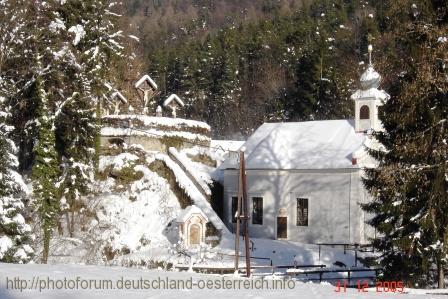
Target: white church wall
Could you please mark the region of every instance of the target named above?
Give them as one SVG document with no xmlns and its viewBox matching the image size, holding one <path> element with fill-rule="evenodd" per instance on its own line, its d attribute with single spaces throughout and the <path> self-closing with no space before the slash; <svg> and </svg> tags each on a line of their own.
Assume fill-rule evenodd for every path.
<svg viewBox="0 0 448 299">
<path fill-rule="evenodd" d="M 252 197 L 263 197 L 263 225 L 249 223 L 251 237 L 277 239 L 277 216 L 284 211 L 287 218 L 287 239 L 305 243 L 358 243 L 363 242 L 365 238 L 360 234 L 365 230 L 362 222 L 364 213 L 358 203 L 363 200 L 361 194 L 363 190 L 359 177 L 359 169 L 346 169 L 342 170 L 331 170 L 315 171 L 309 170 L 297 171 L 247 170 L 247 181 L 250 213 L 252 213 L 253 205 Z M 237 170 L 226 170 L 224 179 L 225 183 L 225 202 L 224 209 L 225 221 L 230 227 L 235 226 L 232 222 L 232 196 L 237 196 L 238 184 Z M 309 213 L 308 226 L 296 226 L 297 208 L 297 198 L 308 198 L 308 209 Z"/>
</svg>

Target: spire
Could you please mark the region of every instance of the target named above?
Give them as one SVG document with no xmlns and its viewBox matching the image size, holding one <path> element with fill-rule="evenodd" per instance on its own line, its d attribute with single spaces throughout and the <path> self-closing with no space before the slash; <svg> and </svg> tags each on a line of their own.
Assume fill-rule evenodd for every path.
<svg viewBox="0 0 448 299">
<path fill-rule="evenodd" d="M 379 89 L 381 79 L 381 75 L 375 71 L 372 61 L 372 55 L 373 49 L 372 45 L 368 45 L 369 62 L 368 66 L 362 74 L 360 78 L 360 88 L 351 97 L 355 102 L 355 128 L 356 132 L 365 132 L 371 129 L 377 130 L 381 130 L 382 126 L 378 116 L 378 107 L 384 104 L 384 103 L 390 96 L 384 91 Z"/>
<path fill-rule="evenodd" d="M 361 76 L 360 81 L 362 89 L 365 90 L 372 88 L 378 88 L 380 84 L 381 78 L 381 76 L 375 70 L 373 66 L 372 59 L 373 46 L 370 44 L 368 45 L 369 63 L 368 67 L 365 71 Z"/>
</svg>

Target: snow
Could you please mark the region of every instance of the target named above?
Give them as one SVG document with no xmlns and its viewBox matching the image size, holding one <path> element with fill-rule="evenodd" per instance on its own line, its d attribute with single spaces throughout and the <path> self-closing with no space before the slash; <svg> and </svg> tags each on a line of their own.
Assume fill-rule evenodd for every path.
<svg viewBox="0 0 448 299">
<path fill-rule="evenodd" d="M 125 119 L 134 120 L 138 120 L 144 123 L 145 126 L 158 126 L 156 125 L 165 126 L 169 126 L 177 128 L 181 128 L 185 126 L 188 127 L 197 127 L 208 130 L 211 130 L 211 127 L 207 124 L 201 121 L 189 120 L 178 118 L 159 117 L 155 117 L 144 115 L 110 115 L 103 118 L 108 119 L 116 119 L 127 120 Z"/>
<path fill-rule="evenodd" d="M 98 225 L 92 227 L 91 235 L 98 235 L 100 240 L 104 240 L 115 250 L 129 249 L 132 252 L 146 245 L 152 247 L 166 247 L 171 245 L 166 234 L 166 230 L 174 219 L 175 220 L 180 210 L 180 206 L 177 199 L 170 189 L 169 185 L 166 180 L 160 177 L 143 165 L 135 165 L 134 171 L 142 173 L 143 177 L 141 179 L 131 183 L 128 189 L 121 192 L 111 192 L 110 187 L 116 186 L 113 180 L 102 184 L 103 192 L 94 199 L 90 199 L 85 203 L 90 207 L 94 207 L 96 215 L 95 218 L 98 222 Z M 104 165 L 111 161 L 108 157 L 101 157 L 100 164 Z M 123 164 L 118 163 L 118 168 Z"/>
<path fill-rule="evenodd" d="M 183 101 L 175 94 L 170 95 L 164 102 L 163 105 L 164 107 L 168 106 L 174 99 L 182 108 L 185 105 Z"/>
<path fill-rule="evenodd" d="M 118 91 L 115 91 L 111 96 L 112 99 L 115 99 L 117 96 L 121 101 L 122 103 L 126 104 L 128 102 L 126 98 Z"/>
<path fill-rule="evenodd" d="M 212 148 L 219 148 L 223 150 L 224 151 L 237 151 L 242 147 L 245 142 L 245 141 L 224 140 L 223 140 L 212 140 L 210 146 Z"/>
<path fill-rule="evenodd" d="M 7 236 L 4 236 L 0 237 L 0 259 L 2 259 L 4 255 L 13 245 L 12 240 Z"/>
<path fill-rule="evenodd" d="M 195 180 L 200 186 L 205 193 L 210 196 L 212 193 L 209 186 L 208 185 L 198 173 L 197 171 L 191 163 L 191 161 L 187 158 L 185 154 L 181 153 L 178 152 L 175 148 L 171 147 L 170 149 L 169 147 L 169 153 L 173 155 L 182 165 L 187 171 Z"/>
<path fill-rule="evenodd" d="M 369 88 L 371 89 L 363 90 L 357 90 L 351 97 L 352 100 L 362 99 L 369 98 L 376 98 L 383 101 L 387 101 L 390 97 L 386 92 L 382 90 L 378 90 L 377 88 Z"/>
<path fill-rule="evenodd" d="M 116 170 L 120 170 L 123 168 L 128 167 L 132 164 L 130 163 L 136 161 L 140 158 L 139 157 L 133 154 L 129 153 L 121 153 L 121 154 L 114 156 L 102 156 L 99 162 L 99 171 L 102 172 L 106 169 L 111 166 Z"/>
<path fill-rule="evenodd" d="M 222 221 L 216 214 L 207 200 L 196 187 L 192 181 L 191 181 L 178 164 L 177 164 L 166 155 L 162 154 L 157 154 L 156 159 L 164 162 L 173 172 L 179 185 L 188 195 L 192 200 L 196 206 L 200 208 L 217 229 L 222 231 L 222 237 L 229 237 L 230 233 L 227 228 Z"/>
<path fill-rule="evenodd" d="M 177 220 L 177 222 L 185 222 L 189 219 L 192 214 L 198 214 L 202 215 L 208 222 L 208 220 L 207 216 L 203 213 L 201 209 L 200 209 L 195 205 L 190 205 L 192 206 L 188 206 L 186 209 L 182 210 L 180 215 L 178 215 Z"/>
<path fill-rule="evenodd" d="M 135 88 L 139 88 L 145 81 L 151 86 L 155 89 L 159 88 L 152 78 L 148 75 L 144 75 L 143 77 L 136 82 L 135 87 Z"/>
<path fill-rule="evenodd" d="M 50 23 L 49 27 L 50 31 L 54 33 L 58 31 L 60 29 L 65 30 L 66 28 L 64 22 L 60 19 L 56 18 L 55 20 Z"/>
<path fill-rule="evenodd" d="M 70 27 L 67 31 L 75 34 L 75 37 L 72 43 L 73 43 L 74 46 L 78 45 L 81 40 L 85 37 L 86 33 L 83 26 L 79 24 L 78 25 Z"/>
<path fill-rule="evenodd" d="M 352 120 L 330 120 L 326 121 L 316 121 L 281 123 L 266 123 L 259 127 L 246 143 L 246 169 L 303 169 L 348 168 L 359 167 L 352 165 L 351 157 L 354 152 L 361 148 L 365 139 L 365 134 L 355 132 Z M 226 160 L 222 167 L 225 168 L 233 168 L 237 167 L 235 157 Z"/>
<path fill-rule="evenodd" d="M 86 299 L 97 298 L 120 299 L 125 296 L 129 298 L 177 298 L 181 297 L 202 299 L 211 298 L 217 299 L 222 298 L 278 298 L 311 299 L 358 298 L 372 299 L 383 298 L 421 299 L 426 298 L 431 299 L 447 297 L 435 295 L 448 292 L 445 290 L 423 290 L 405 289 L 406 293 L 377 293 L 374 288 L 361 295 L 357 289 L 347 289 L 346 292 L 335 293 L 335 287 L 327 283 L 306 283 L 294 281 L 287 281 L 283 288 L 280 288 L 279 278 L 273 275 L 264 279 L 271 287 L 277 280 L 277 289 L 265 287 L 264 289 L 253 289 L 244 287 L 244 282 L 255 283 L 257 278 L 252 279 L 242 278 L 232 275 L 211 275 L 186 272 L 172 272 L 160 270 L 134 269 L 119 267 L 89 266 L 83 265 L 53 265 L 31 264 L 24 265 L 10 264 L 0 264 L 0 297 L 5 299 L 28 298 L 39 299 L 82 298 Z M 64 288 L 58 289 L 38 289 L 51 280 L 60 282 L 63 286 L 64 279 L 69 280 L 98 281 L 111 281 L 111 288 L 105 287 L 101 289 Z M 163 288 L 163 283 L 156 282 L 168 280 L 192 281 L 192 286 L 177 289 Z M 211 280 L 221 282 L 221 285 L 231 286 L 227 288 L 218 288 L 198 287 Z M 12 289 L 14 277 L 23 280 L 23 289 Z M 149 288 L 144 287 L 142 280 L 155 283 Z M 35 288 L 33 285 L 33 279 L 38 281 Z M 124 284 L 124 280 L 129 281 L 128 287 Z"/>
<path fill-rule="evenodd" d="M 133 35 L 128 35 L 128 37 L 138 42 L 141 40 L 137 37 Z"/>
<path fill-rule="evenodd" d="M 179 131 L 168 132 L 161 130 L 151 129 L 137 130 L 130 128 L 120 128 L 102 127 L 101 130 L 101 135 L 104 136 L 145 136 L 155 138 L 171 137 L 176 138 L 184 139 L 194 141 L 204 141 L 206 142 L 210 140 L 209 138 L 203 135 L 187 132 L 177 132 Z"/>
</svg>

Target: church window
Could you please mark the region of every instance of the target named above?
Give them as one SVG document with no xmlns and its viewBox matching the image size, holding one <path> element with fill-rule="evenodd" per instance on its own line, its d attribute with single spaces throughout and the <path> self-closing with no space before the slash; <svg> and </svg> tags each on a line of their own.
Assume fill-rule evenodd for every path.
<svg viewBox="0 0 448 299">
<path fill-rule="evenodd" d="M 297 198 L 297 226 L 308 226 L 308 198 Z"/>
<path fill-rule="evenodd" d="M 363 105 L 360 109 L 360 119 L 370 119 L 370 114 L 369 107 L 367 105 Z"/>
<path fill-rule="evenodd" d="M 263 224 L 263 198 L 261 197 L 254 197 L 252 198 L 253 202 L 252 219 L 252 224 L 256 224 L 261 225 Z"/>
</svg>

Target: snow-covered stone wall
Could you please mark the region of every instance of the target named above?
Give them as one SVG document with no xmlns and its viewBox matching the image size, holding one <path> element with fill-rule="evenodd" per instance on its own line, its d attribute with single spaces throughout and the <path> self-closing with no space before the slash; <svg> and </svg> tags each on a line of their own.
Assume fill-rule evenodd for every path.
<svg viewBox="0 0 448 299">
<path fill-rule="evenodd" d="M 211 133 L 210 126 L 203 122 L 191 120 L 161 117 L 154 117 L 142 115 L 110 115 L 102 118 L 101 141 L 101 145 L 105 147 L 118 142 L 125 142 L 128 144 L 139 144 L 143 146 L 145 150 L 152 151 L 167 152 L 170 146 L 178 149 L 189 148 L 199 144 L 205 146 L 209 146 L 211 141 L 210 137 Z"/>
</svg>

